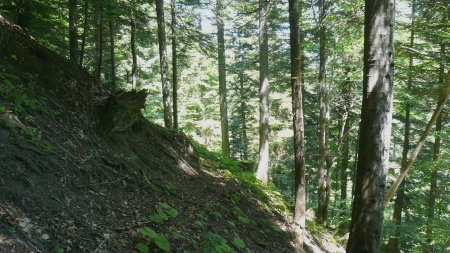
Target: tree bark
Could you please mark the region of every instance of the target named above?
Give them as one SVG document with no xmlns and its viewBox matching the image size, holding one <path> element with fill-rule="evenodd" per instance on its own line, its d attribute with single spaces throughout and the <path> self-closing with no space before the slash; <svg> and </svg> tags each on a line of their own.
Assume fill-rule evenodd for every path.
<svg viewBox="0 0 450 253">
<path fill-rule="evenodd" d="M 223 12 L 224 7 L 222 0 L 216 0 L 216 17 L 217 27 L 218 49 L 218 65 L 219 85 L 220 107 L 221 128 L 222 146 L 222 155 L 229 157 L 230 155 L 230 150 L 228 125 L 227 104 L 227 94 L 226 79 L 225 46 L 225 42 Z"/>
<path fill-rule="evenodd" d="M 110 47 L 110 52 L 111 76 L 111 84 L 114 89 L 116 88 L 116 68 L 115 63 L 116 65 L 115 58 L 115 48 L 114 29 L 114 22 L 111 17 L 109 21 L 109 27 Z"/>
<path fill-rule="evenodd" d="M 77 64 L 78 61 L 78 42 L 77 21 L 77 0 L 69 0 L 69 50 L 70 60 Z"/>
<path fill-rule="evenodd" d="M 171 107 L 170 92 L 170 84 L 168 78 L 168 68 L 166 42 L 165 24 L 164 17 L 164 0 L 156 0 L 156 6 L 158 29 L 158 38 L 159 44 L 160 64 L 161 76 L 163 99 L 164 118 L 165 128 L 172 128 L 173 126 Z"/>
<path fill-rule="evenodd" d="M 171 0 L 171 19 L 172 41 L 172 74 L 173 96 L 173 120 L 174 128 L 177 129 L 179 128 L 178 123 L 178 77 L 177 72 L 178 74 L 177 59 L 177 48 L 176 17 L 176 0 Z"/>
<path fill-rule="evenodd" d="M 259 55 L 260 66 L 259 73 L 260 87 L 259 91 L 260 95 L 260 115 L 259 138 L 259 158 L 256 176 L 263 183 L 267 185 L 269 173 L 269 135 L 270 131 L 269 120 L 269 92 L 268 65 L 269 67 L 268 58 L 268 41 L 267 26 L 268 4 L 268 0 L 259 0 L 259 9 L 260 13 L 259 22 L 259 44 L 260 48 Z"/>
<path fill-rule="evenodd" d="M 83 30 L 81 46 L 79 60 L 79 66 L 82 67 L 83 65 L 84 56 L 85 50 L 86 39 L 88 27 L 88 0 L 85 0 L 84 3 L 83 12 L 84 19 Z"/>
<path fill-rule="evenodd" d="M 380 252 L 383 218 L 383 199 L 385 191 L 387 169 L 388 167 L 393 105 L 394 43 L 393 45 L 395 0 L 365 0 L 364 58 L 363 99 L 361 113 L 361 121 L 359 139 L 359 156 L 356 176 L 355 197 L 353 202 L 351 226 L 347 249 L 348 253 L 365 252 L 376 253 Z"/>
<path fill-rule="evenodd" d="M 101 85 L 101 77 L 103 49 L 103 16 L 102 18 L 103 7 L 101 3 L 97 1 L 95 3 L 95 50 L 95 78 L 98 85 Z"/>
<path fill-rule="evenodd" d="M 402 223 L 402 212 L 404 204 L 404 199 L 405 193 L 404 188 L 405 182 L 403 182 L 400 187 L 395 201 L 393 217 L 396 227 L 395 232 L 395 236 L 390 238 L 388 242 L 387 248 L 390 253 L 400 253 L 400 248 L 401 236 L 400 227 Z M 404 169 L 407 162 L 410 146 L 409 142 L 410 136 L 410 110 L 411 108 L 410 101 L 407 101 L 405 107 L 405 122 L 404 137 L 402 155 L 401 168 Z M 415 0 L 412 0 L 411 26 L 410 43 L 410 47 L 414 47 L 414 34 L 415 21 L 414 16 L 416 7 Z M 413 78 L 413 61 L 414 59 L 412 53 L 409 56 L 409 67 L 407 87 L 407 92 L 409 92 L 412 86 Z"/>
<path fill-rule="evenodd" d="M 242 135 L 241 139 L 242 151 L 242 157 L 244 160 L 248 160 L 248 149 L 247 151 L 248 146 L 247 135 L 246 114 L 246 105 L 245 100 L 244 80 L 244 76 L 242 70 L 239 74 L 240 90 L 240 95 L 241 103 L 240 107 L 242 128 Z"/>
<path fill-rule="evenodd" d="M 328 87 L 326 83 L 326 63 L 327 59 L 326 50 L 326 31 L 325 22 L 327 9 L 325 0 L 320 1 L 319 32 L 319 85 L 320 107 L 320 113 L 319 126 L 320 130 L 319 153 L 320 153 L 319 168 L 318 203 L 317 219 L 319 223 L 326 224 L 328 213 L 328 201 L 329 197 L 327 188 L 330 187 L 326 180 L 332 180 L 328 177 L 331 176 L 329 171 L 327 162 L 329 158 L 329 145 L 328 126 L 330 118 L 328 99 Z"/>
<path fill-rule="evenodd" d="M 348 183 L 347 178 L 348 176 L 347 171 L 349 167 L 350 153 L 350 136 L 346 136 L 344 137 L 343 148 L 342 161 L 341 165 L 340 178 L 341 183 L 340 196 L 341 204 L 340 209 L 344 210 L 346 206 L 347 194 Z M 347 117 L 344 123 L 344 130 L 345 132 L 349 132 L 350 128 L 350 119 L 351 118 Z"/>
<path fill-rule="evenodd" d="M 298 234 L 298 244 L 299 250 L 303 250 L 304 241 L 305 225 L 306 190 L 305 175 L 304 144 L 304 129 L 302 88 L 301 77 L 301 52 L 299 19 L 301 15 L 301 11 L 298 0 L 289 0 L 289 13 L 290 35 L 290 43 L 291 49 L 290 53 L 291 69 L 291 78 L 292 94 L 294 141 L 295 180 L 295 196 L 294 217 L 295 229 Z"/>
<path fill-rule="evenodd" d="M 132 79 L 132 90 L 137 89 L 138 83 L 138 78 L 137 74 L 138 70 L 137 61 L 136 37 L 136 31 L 135 10 L 135 3 L 136 2 L 132 1 L 132 6 L 130 22 L 131 30 L 131 44 L 132 64 L 132 69 L 131 73 Z"/>
</svg>

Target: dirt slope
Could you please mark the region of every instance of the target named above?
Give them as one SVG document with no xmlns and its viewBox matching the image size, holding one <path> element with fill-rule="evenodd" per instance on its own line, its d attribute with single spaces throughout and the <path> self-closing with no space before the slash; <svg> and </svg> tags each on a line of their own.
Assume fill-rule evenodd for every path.
<svg viewBox="0 0 450 253">
<path fill-rule="evenodd" d="M 241 182 L 220 169 L 220 161 L 202 157 L 183 134 L 167 130 L 145 120 L 140 113 L 145 97 L 144 93 L 121 93 L 113 95 L 95 86 L 88 73 L 40 45 L 16 27 L 10 25 L 0 17 L 0 252 L 136 252 L 138 244 L 142 251 L 157 252 L 166 250 L 176 252 L 293 252 L 292 236 L 281 229 L 286 222 L 281 215 L 270 210 L 271 199 L 266 196 L 266 203 L 252 195 L 261 193 L 254 188 L 244 187 Z"/>
</svg>

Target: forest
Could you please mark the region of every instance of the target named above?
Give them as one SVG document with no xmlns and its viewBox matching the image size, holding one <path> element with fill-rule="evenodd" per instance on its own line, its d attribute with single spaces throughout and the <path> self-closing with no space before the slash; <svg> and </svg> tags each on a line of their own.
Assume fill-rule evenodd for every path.
<svg viewBox="0 0 450 253">
<path fill-rule="evenodd" d="M 415 252 L 450 252 L 450 76 L 448 48 L 450 44 L 450 3 L 446 0 L 247 0 L 0 0 L 0 252 L 311 252 L 386 253 Z"/>
</svg>

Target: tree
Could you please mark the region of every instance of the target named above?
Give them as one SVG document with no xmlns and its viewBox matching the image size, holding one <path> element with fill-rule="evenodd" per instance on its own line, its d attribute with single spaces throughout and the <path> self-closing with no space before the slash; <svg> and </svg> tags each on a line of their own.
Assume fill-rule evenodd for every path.
<svg viewBox="0 0 450 253">
<path fill-rule="evenodd" d="M 395 237 L 390 237 L 387 248 L 392 253 L 399 253 L 400 251 L 400 226 L 402 223 L 402 213 L 404 202 L 404 198 L 405 194 L 404 185 L 405 183 L 403 182 L 399 189 L 395 202 L 394 209 L 393 218 L 396 224 L 396 230 Z M 402 153 L 401 168 L 404 169 L 407 162 L 410 145 L 409 143 L 410 135 L 410 113 L 411 105 L 409 101 L 406 101 L 405 109 L 404 132 L 403 149 Z M 409 47 L 414 48 L 414 30 L 415 22 L 414 17 L 415 13 L 416 5 L 414 0 L 412 0 L 411 26 L 410 43 Z M 414 58 L 412 53 L 410 53 L 409 58 L 409 68 L 407 86 L 407 92 L 409 92 L 411 88 L 413 81 L 413 62 Z"/>
<path fill-rule="evenodd" d="M 218 69 L 219 81 L 220 111 L 221 125 L 222 147 L 222 154 L 229 157 L 230 153 L 229 134 L 228 130 L 227 95 L 226 76 L 225 53 L 225 45 L 224 24 L 223 9 L 224 11 L 223 0 L 216 0 L 216 16 L 217 28 L 218 50 Z"/>
<path fill-rule="evenodd" d="M 114 22 L 112 17 L 110 17 L 109 24 L 109 29 L 110 49 L 110 54 L 111 74 L 111 84 L 113 88 L 116 88 L 116 69 L 115 52 L 115 48 L 114 29 Z"/>
<path fill-rule="evenodd" d="M 259 9 L 260 13 L 259 26 L 259 41 L 260 49 L 259 47 L 260 67 L 259 76 L 260 82 L 260 111 L 259 142 L 259 159 L 256 177 L 266 185 L 268 181 L 269 167 L 269 135 L 270 131 L 269 120 L 269 83 L 268 74 L 269 70 L 268 55 L 268 43 L 267 24 L 268 6 L 269 0 L 259 0 Z"/>
<path fill-rule="evenodd" d="M 94 3 L 95 19 L 95 77 L 96 81 L 100 86 L 101 84 L 101 78 L 103 55 L 103 18 L 102 16 L 103 8 L 102 4 L 100 0 L 96 0 Z"/>
<path fill-rule="evenodd" d="M 294 161 L 295 167 L 294 171 L 295 177 L 295 181 L 294 185 L 295 191 L 295 203 L 294 218 L 295 228 L 299 235 L 298 243 L 301 250 L 303 247 L 303 239 L 305 227 L 306 188 L 305 177 L 304 143 L 304 128 L 303 109 L 302 80 L 300 71 L 301 67 L 301 61 L 300 34 L 299 21 L 301 13 L 298 0 L 289 0 L 289 13 L 290 35 L 290 44 L 291 48 L 290 52 L 291 68 L 292 105 L 294 137 Z"/>
<path fill-rule="evenodd" d="M 170 86 L 168 78 L 168 64 L 167 60 L 166 37 L 165 29 L 164 12 L 164 0 L 156 0 L 156 6 L 158 29 L 158 40 L 159 44 L 160 64 L 161 76 L 163 99 L 164 119 L 164 123 L 166 128 L 172 128 L 173 126 L 171 107 L 170 94 Z"/>
<path fill-rule="evenodd" d="M 88 0 L 86 0 L 84 1 L 83 12 L 83 18 L 84 20 L 82 37 L 81 42 L 81 46 L 79 60 L 79 65 L 80 67 L 83 66 L 84 55 L 85 53 L 86 38 L 88 30 L 89 25 L 88 27 L 89 22 L 88 17 Z"/>
<path fill-rule="evenodd" d="M 176 0 L 171 0 L 171 19 L 172 41 L 172 74 L 173 96 L 173 118 L 174 128 L 178 130 L 178 91 L 177 93 L 178 87 L 178 80 L 177 53 L 177 45 L 176 22 Z"/>
<path fill-rule="evenodd" d="M 131 9 L 130 25 L 131 27 L 131 44 L 132 64 L 132 69 L 131 73 L 132 77 L 132 89 L 136 89 L 138 85 L 138 78 L 137 74 L 138 70 L 137 61 L 136 37 L 136 24 L 135 15 L 136 9 L 134 0 L 132 0 Z M 159 37 L 159 18 L 158 20 L 158 39 Z M 164 88 L 164 84 L 163 82 L 163 86 Z M 160 53 L 161 55 L 161 50 Z"/>
<path fill-rule="evenodd" d="M 69 45 L 70 59 L 75 63 L 79 62 L 78 61 L 78 42 L 77 21 L 77 0 L 69 0 Z"/>
<path fill-rule="evenodd" d="M 350 233 L 346 252 L 380 252 L 383 218 L 383 200 L 385 192 L 386 177 L 389 155 L 390 138 L 392 121 L 394 49 L 393 39 L 394 29 L 394 16 L 395 2 L 382 0 L 365 0 L 364 46 L 364 59 L 363 98 L 361 113 L 361 121 L 359 137 L 359 156 L 356 175 L 355 197 L 353 203 Z"/>
<path fill-rule="evenodd" d="M 319 147 L 320 147 L 319 175 L 318 198 L 318 209 L 317 216 L 319 223 L 326 223 L 328 212 L 328 205 L 329 199 L 327 191 L 328 183 L 327 185 L 327 180 L 331 180 L 330 166 L 329 155 L 329 138 L 328 127 L 330 119 L 330 113 L 328 97 L 329 89 L 326 80 L 326 64 L 327 60 L 326 45 L 326 21 L 328 5 L 327 0 L 321 0 L 319 3 L 319 59 L 319 85 L 320 107 L 320 117 L 319 121 L 320 135 Z"/>
</svg>

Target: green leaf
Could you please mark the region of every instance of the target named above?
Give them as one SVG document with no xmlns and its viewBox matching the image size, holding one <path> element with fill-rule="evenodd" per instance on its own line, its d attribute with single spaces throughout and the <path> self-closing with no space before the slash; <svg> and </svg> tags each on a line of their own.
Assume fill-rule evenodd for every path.
<svg viewBox="0 0 450 253">
<path fill-rule="evenodd" d="M 175 231 L 173 231 L 172 234 L 172 238 L 176 240 L 180 239 L 181 237 L 179 233 Z"/>
<path fill-rule="evenodd" d="M 168 209 L 172 209 L 172 207 L 168 204 L 164 202 L 165 203 L 161 203 L 160 206 L 163 208 Z"/>
<path fill-rule="evenodd" d="M 145 244 L 141 242 L 139 242 L 136 247 L 139 252 L 143 253 L 147 253 L 149 252 L 149 248 L 148 245 Z"/>
<path fill-rule="evenodd" d="M 239 248 L 240 249 L 242 249 L 246 247 L 245 243 L 236 233 L 233 239 L 233 244 Z"/>
<path fill-rule="evenodd" d="M 154 239 L 157 246 L 161 249 L 167 252 L 170 250 L 170 244 L 166 237 L 158 234 Z"/>
<path fill-rule="evenodd" d="M 168 210 L 167 211 L 167 212 L 171 217 L 176 218 L 179 214 L 177 210 L 173 208 L 172 208 Z"/>
<path fill-rule="evenodd" d="M 152 229 L 148 227 L 145 227 L 139 230 L 139 232 L 143 235 L 151 238 L 155 238 L 157 235 L 157 233 Z"/>
</svg>

